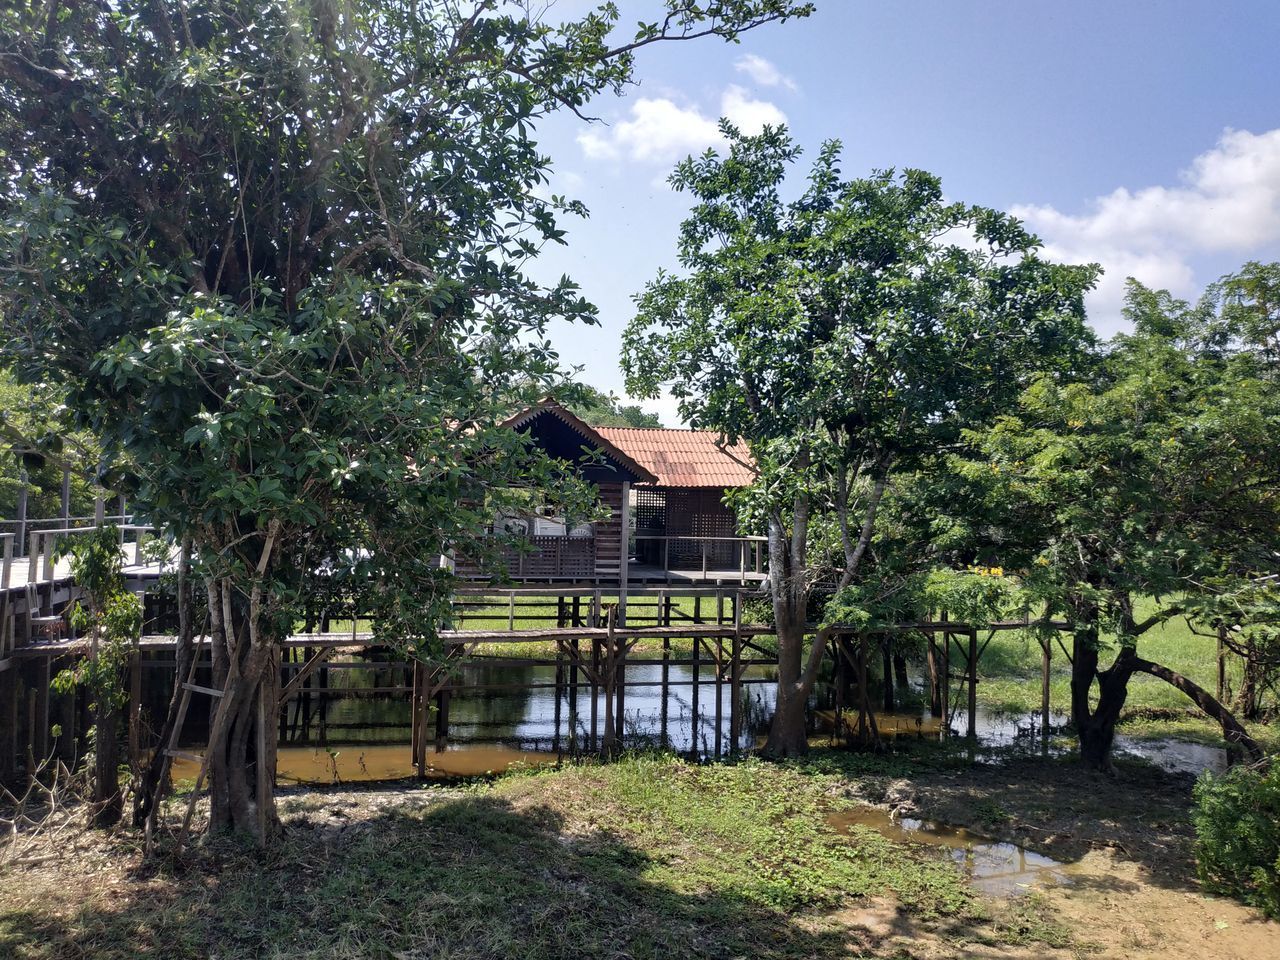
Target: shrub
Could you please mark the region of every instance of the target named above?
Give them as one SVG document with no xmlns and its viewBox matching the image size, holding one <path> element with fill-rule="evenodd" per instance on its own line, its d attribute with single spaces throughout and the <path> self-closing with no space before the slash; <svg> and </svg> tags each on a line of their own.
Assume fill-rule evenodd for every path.
<svg viewBox="0 0 1280 960">
<path fill-rule="evenodd" d="M 1236 768 L 1219 777 L 1206 773 L 1195 786 L 1192 817 L 1197 837 L 1197 870 L 1207 889 L 1233 896 L 1260 909 L 1270 917 L 1280 918 L 1280 765 L 1274 764 L 1265 772 L 1244 768 Z"/>
</svg>

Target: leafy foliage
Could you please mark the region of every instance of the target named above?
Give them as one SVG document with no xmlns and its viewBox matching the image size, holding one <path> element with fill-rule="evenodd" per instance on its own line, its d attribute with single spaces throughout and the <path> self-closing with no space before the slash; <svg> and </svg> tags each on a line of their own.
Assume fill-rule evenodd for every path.
<svg viewBox="0 0 1280 960">
<path fill-rule="evenodd" d="M 1265 772 L 1239 766 L 1220 776 L 1206 773 L 1197 783 L 1194 792 L 1195 805 L 1192 816 L 1197 836 L 1196 856 L 1199 875 L 1209 889 L 1234 896 L 1262 910 L 1271 918 L 1280 918 L 1280 766 L 1272 764 Z"/>
<path fill-rule="evenodd" d="M 82 635 L 90 636 L 92 647 L 90 655 L 76 659 L 73 666 L 62 671 L 54 678 L 53 687 L 59 692 L 68 692 L 77 685 L 89 691 L 91 708 L 104 707 L 103 712 L 109 714 L 127 705 L 128 696 L 124 684 L 125 668 L 137 647 L 142 625 L 142 606 L 139 597 L 126 589 L 122 569 L 122 555 L 117 527 L 107 526 L 83 533 L 62 542 L 60 548 L 70 559 L 72 577 L 85 590 L 86 600 L 74 602 L 69 615 L 72 625 Z"/>
<path fill-rule="evenodd" d="M 0 517 L 9 518 L 16 516 L 20 491 L 25 481 L 28 489 L 27 517 L 44 518 L 57 516 L 61 507 L 62 466 L 71 467 L 70 511 L 73 516 L 85 516 L 92 512 L 96 493 L 91 479 L 97 465 L 98 451 L 90 436 L 82 431 L 67 437 L 61 431 L 61 400 L 54 389 L 19 383 L 9 370 L 0 368 Z"/>
<path fill-rule="evenodd" d="M 1224 601 L 1242 607 L 1258 594 L 1257 576 L 1273 568 L 1280 543 L 1280 505 L 1274 496 L 1280 465 L 1272 438 L 1280 424 L 1280 400 L 1253 352 L 1225 353 L 1212 345 L 1221 340 L 1163 296 L 1131 283 L 1129 308 L 1137 323 L 1135 334 L 1119 338 L 1089 380 L 1063 385 L 1045 377 L 1023 393 L 1017 412 L 998 418 L 990 431 L 969 434 L 977 455 L 958 464 L 965 480 L 988 495 L 992 518 L 1000 515 L 1010 561 L 1024 567 L 1028 588 L 1054 611 L 1073 618 L 1096 605 L 1107 626 L 1132 639 L 1155 620 L 1135 621 L 1133 599 L 1146 594 L 1168 598 L 1162 616 L 1194 611 L 1222 615 Z"/>
<path fill-rule="evenodd" d="M 559 395 L 568 408 L 587 423 L 596 426 L 614 426 L 644 428 L 660 428 L 662 424 L 657 414 L 645 412 L 638 404 L 621 404 L 616 397 L 585 384 L 574 384 Z"/>
<path fill-rule="evenodd" d="M 619 91 L 631 78 L 635 51 L 657 42 L 713 35 L 732 42 L 743 30 L 810 12 L 794 0 L 669 0 L 625 42 L 609 44 L 620 14 L 612 3 L 565 23 L 551 23 L 525 3 L 370 0 L 213 0 L 193 7 L 178 0 L 125 0 L 67 7 L 6 6 L 0 15 L 0 282 L 6 291 L 0 345 L 24 379 L 67 384 L 69 419 L 100 437 L 112 488 L 130 495 L 175 540 L 192 546 L 209 602 L 215 683 L 231 683 L 210 733 L 214 808 L 209 824 L 261 829 L 244 771 L 254 700 L 269 713 L 278 641 L 310 600 L 344 602 L 373 617 L 380 638 L 428 656 L 447 608 L 452 579 L 439 558 L 453 551 L 484 561 L 498 554 L 485 528 L 509 488 L 530 485 L 582 501 L 588 494 L 500 421 L 562 379 L 545 333 L 552 320 L 595 322 L 596 312 L 567 277 L 544 286 L 526 270 L 543 244 L 565 242 L 558 215 L 586 213 L 580 203 L 541 195 L 552 161 L 539 151 L 534 129 L 556 109 L 580 111 L 596 95 Z"/>
<path fill-rule="evenodd" d="M 671 185 L 692 195 L 694 207 L 680 229 L 678 252 L 683 274 L 660 273 L 637 298 L 637 315 L 625 333 L 623 363 L 631 393 L 645 397 L 667 384 L 689 423 L 747 443 L 759 471 L 759 481 L 736 499 L 744 527 L 768 528 L 770 585 L 784 651 L 781 684 L 812 682 L 799 676 L 800 633 L 814 585 L 843 589 L 859 581 L 875 529 L 878 509 L 893 479 L 935 465 L 964 430 L 1001 412 L 1038 372 L 1073 369 L 1089 340 L 1083 321 L 1082 294 L 1093 283 L 1095 268 L 1053 265 L 1037 257 L 1038 242 L 1016 219 L 990 209 L 945 202 L 939 179 L 921 170 L 879 171 L 861 179 L 842 179 L 839 143 L 824 143 L 797 200 L 784 200 L 787 173 L 801 152 L 783 129 L 746 137 L 725 121 L 728 156 L 711 152 L 678 165 Z"/>
</svg>

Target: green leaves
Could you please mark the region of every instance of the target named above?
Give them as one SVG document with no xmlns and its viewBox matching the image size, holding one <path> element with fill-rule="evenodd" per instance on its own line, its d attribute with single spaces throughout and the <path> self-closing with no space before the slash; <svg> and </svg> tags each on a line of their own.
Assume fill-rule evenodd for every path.
<svg viewBox="0 0 1280 960">
<path fill-rule="evenodd" d="M 1082 599 L 1101 607 L 1103 615 L 1123 636 L 1135 633 L 1131 597 L 1153 594 L 1188 612 L 1212 599 L 1247 592 L 1258 575 L 1274 570 L 1280 539 L 1280 509 L 1274 495 L 1280 481 L 1280 460 L 1266 438 L 1280 428 L 1280 399 L 1255 351 L 1240 351 L 1214 332 L 1218 324 L 1211 304 L 1194 308 L 1131 282 L 1127 309 L 1137 331 L 1118 339 L 1087 381 L 1065 385 L 1045 376 L 1024 391 L 1017 413 L 998 418 L 989 429 L 968 434 L 973 453 L 956 464 L 965 478 L 982 491 L 1009 544 L 1010 564 L 1024 565 L 1029 582 L 1055 610 L 1069 614 Z"/>
<path fill-rule="evenodd" d="M 637 314 L 624 335 L 623 362 L 631 392 L 651 395 L 664 385 L 681 401 L 681 412 L 691 423 L 746 441 L 761 472 L 748 509 L 757 518 L 804 512 L 796 527 L 830 521 L 840 532 L 820 562 L 832 565 L 834 579 L 847 582 L 864 553 L 855 550 L 862 521 L 876 512 L 875 481 L 936 465 L 966 430 L 1005 410 L 1039 371 L 1066 372 L 1080 365 L 1090 339 L 1083 318 L 1082 294 L 1093 284 L 1096 269 L 1047 264 L 1035 254 L 1039 244 L 1015 219 L 997 211 L 944 201 L 940 179 L 922 170 L 876 171 L 864 178 L 843 180 L 838 142 L 824 143 L 798 199 L 784 200 L 787 176 L 800 151 L 784 130 L 747 137 L 725 124 L 729 153 L 690 158 L 679 164 L 670 182 L 694 200 L 677 240 L 683 275 L 659 274 L 636 298 Z"/>
</svg>

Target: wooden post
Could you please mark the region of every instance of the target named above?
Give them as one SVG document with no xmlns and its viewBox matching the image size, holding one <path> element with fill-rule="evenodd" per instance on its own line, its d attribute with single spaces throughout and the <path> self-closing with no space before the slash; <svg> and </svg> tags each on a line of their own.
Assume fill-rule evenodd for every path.
<svg viewBox="0 0 1280 960">
<path fill-rule="evenodd" d="M 129 761 L 131 770 L 140 770 L 144 762 L 141 747 L 141 700 L 142 692 L 140 652 L 135 649 L 131 654 L 129 667 L 130 677 L 128 726 Z"/>
<path fill-rule="evenodd" d="M 834 655 L 833 678 L 835 686 L 834 697 L 834 708 L 833 741 L 846 731 L 846 725 L 844 717 L 848 687 L 848 647 L 849 641 L 847 635 L 838 634 L 833 637 L 832 647 Z"/>
<path fill-rule="evenodd" d="M 742 670 L 741 665 L 742 638 L 740 629 L 735 632 L 732 642 L 731 667 L 730 710 L 730 753 L 735 755 L 741 746 L 742 732 Z"/>
<path fill-rule="evenodd" d="M 0 710 L 3 714 L 0 718 L 0 782 L 7 782 L 15 778 L 17 762 L 18 710 L 18 693 L 16 661 L 10 664 L 10 668 L 0 673 Z"/>
<path fill-rule="evenodd" d="M 50 751 L 49 738 L 51 732 L 49 718 L 50 707 L 51 657 L 41 657 L 42 669 L 38 692 L 38 712 L 39 736 L 37 740 L 39 754 L 37 758 L 37 762 L 48 757 Z"/>
<path fill-rule="evenodd" d="M 723 638 L 715 637 L 716 662 L 715 675 L 715 704 L 714 715 L 715 721 L 714 744 L 714 753 L 717 758 L 721 757 L 723 750 L 723 699 L 724 649 Z"/>
<path fill-rule="evenodd" d="M 702 563 L 701 576 L 702 580 L 706 582 L 708 575 L 708 557 L 707 540 L 703 539 L 701 543 L 701 559 Z"/>
<path fill-rule="evenodd" d="M 627 609 L 629 578 L 629 557 L 631 516 L 630 501 L 631 485 L 628 480 L 622 483 L 621 501 L 620 568 L 618 590 L 618 624 L 625 627 L 627 623 Z"/>
<path fill-rule="evenodd" d="M 420 726 L 421 669 L 420 663 L 415 657 L 411 664 L 411 715 L 410 719 L 411 735 L 411 761 L 417 771 L 418 776 L 422 776 L 424 772 L 422 762 Z"/>
<path fill-rule="evenodd" d="M 625 743 L 626 659 L 628 651 L 628 640 L 614 638 L 613 643 L 616 647 L 616 699 L 615 726 L 616 748 L 619 752 L 624 747 Z"/>
<path fill-rule="evenodd" d="M 894 713 L 895 707 L 895 698 L 891 644 L 891 634 L 885 634 L 882 638 L 882 665 L 884 678 L 883 695 L 883 708 L 886 715 Z"/>
<path fill-rule="evenodd" d="M 1221 703 L 1226 700 L 1226 627 L 1223 623 L 1218 625 L 1217 632 L 1217 672 L 1216 699 Z"/>
<path fill-rule="evenodd" d="M 19 483 L 15 513 L 15 532 L 14 540 L 19 551 L 27 542 L 27 518 L 29 487 L 29 478 L 25 466 L 19 465 Z"/>
<path fill-rule="evenodd" d="M 43 566 L 43 578 L 49 582 L 49 608 L 52 612 L 53 596 L 52 580 L 54 580 L 55 572 L 54 553 L 56 541 L 56 534 L 47 534 L 44 539 Z"/>
<path fill-rule="evenodd" d="M 950 665 L 950 632 L 944 627 L 942 634 L 942 642 L 940 646 L 940 673 L 941 677 L 940 690 L 942 701 L 942 738 L 948 737 L 950 732 L 949 728 L 951 716 Z M 947 611 L 943 610 L 939 614 L 939 620 L 945 624 L 949 618 Z"/>
<path fill-rule="evenodd" d="M 553 734 L 553 749 L 556 753 L 558 762 L 562 759 L 561 740 L 562 700 L 564 696 L 565 684 L 565 676 L 561 648 L 557 646 L 556 653 L 555 674 Z"/>
<path fill-rule="evenodd" d="M 604 700 L 604 724 L 601 751 L 602 756 L 611 757 L 615 751 L 616 729 L 615 696 L 617 680 L 616 654 L 614 628 L 615 622 L 615 608 L 610 607 L 606 616 L 606 634 L 604 652 L 604 664 L 601 676 Z"/>
<path fill-rule="evenodd" d="M 669 637 L 664 637 L 662 643 L 661 690 L 660 723 L 660 744 L 665 749 L 668 743 L 668 728 L 670 689 L 669 684 L 669 666 L 671 642 Z"/>
<path fill-rule="evenodd" d="M 1041 639 L 1042 649 L 1041 729 L 1043 739 L 1047 740 L 1050 728 L 1050 677 L 1052 654 L 1051 640 L 1047 637 Z"/>
<path fill-rule="evenodd" d="M 927 649 L 926 654 L 929 679 L 930 711 L 936 717 L 942 717 L 942 698 L 940 690 L 940 658 L 935 634 L 930 631 L 927 635 Z"/>
<path fill-rule="evenodd" d="M 576 754 L 578 750 L 577 732 L 578 724 L 578 693 L 579 675 L 582 668 L 580 642 L 577 638 L 570 642 L 570 652 L 571 658 L 569 674 L 568 706 L 569 720 L 569 744 L 571 754 Z"/>
<path fill-rule="evenodd" d="M 869 700 L 867 686 L 868 681 L 867 656 L 868 638 L 865 632 L 859 635 L 857 662 L 858 698 L 859 707 L 858 734 L 860 740 L 866 744 L 871 726 L 870 719 Z"/>
<path fill-rule="evenodd" d="M 701 640 L 695 636 L 693 643 L 692 664 L 691 713 L 691 744 L 690 755 L 695 759 L 698 755 L 698 720 L 700 689 L 699 691 L 701 651 Z"/>
<path fill-rule="evenodd" d="M 968 716 L 967 733 L 970 738 L 976 737 L 976 721 L 977 699 L 976 688 L 978 680 L 977 676 L 978 660 L 978 641 L 976 629 L 970 628 L 968 632 Z"/>
<path fill-rule="evenodd" d="M 590 713 L 590 740 L 589 747 L 592 752 L 597 752 L 599 748 L 599 741 L 597 733 L 598 715 L 600 655 L 600 640 L 594 636 L 591 641 L 592 645 L 592 666 L 589 674 L 591 698 Z"/>
<path fill-rule="evenodd" d="M 2 556 L 0 556 L 0 591 L 7 591 L 11 582 L 11 577 L 15 537 L 7 536 L 2 539 Z"/>
</svg>

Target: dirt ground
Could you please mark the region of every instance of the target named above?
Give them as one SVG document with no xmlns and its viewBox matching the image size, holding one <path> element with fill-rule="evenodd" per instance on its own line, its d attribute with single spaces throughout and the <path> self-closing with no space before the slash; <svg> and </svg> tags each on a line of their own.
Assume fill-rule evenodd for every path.
<svg viewBox="0 0 1280 960">
<path fill-rule="evenodd" d="M 846 796 L 889 812 L 896 818 L 919 818 L 968 828 L 974 834 L 1015 843 L 1062 865 L 1022 897 L 989 899 L 990 919 L 984 922 L 925 919 L 886 898 L 851 899 L 839 910 L 796 920 L 847 945 L 840 956 L 925 960 L 1022 960 L 1089 957 L 1145 960 L 1265 960 L 1280 958 L 1280 925 L 1233 901 L 1202 894 L 1194 873 L 1192 833 L 1188 816 L 1192 780 L 1136 762 L 1121 764 L 1116 778 L 1087 775 L 1069 761 L 1028 759 L 952 770 L 926 770 L 908 778 L 852 777 L 842 782 Z M 142 899 L 162 904 L 176 896 L 173 882 L 140 867 L 139 852 L 125 839 L 71 830 L 59 839 L 57 854 L 0 872 L 0 917 L 31 913 L 56 926 L 72 922 L 90 900 L 102 914 L 121 913 Z M 385 827 L 388 817 L 431 808 L 468 792 L 390 787 L 358 790 L 328 789 L 292 792 L 282 797 L 281 812 L 291 831 L 305 831 L 317 850 L 337 849 Z M 42 951 L 28 939 L 31 956 L 94 957 L 93 948 L 70 942 Z M 184 883 L 213 890 L 221 875 L 199 859 Z M 194 956 L 158 939 L 150 956 Z M 539 799 L 532 790 L 516 797 L 515 808 Z M 186 901 L 173 907 L 186 911 L 194 901 L 188 889 Z"/>
<path fill-rule="evenodd" d="M 1204 894 L 1195 876 L 1192 829 L 1189 817 L 1193 779 L 1136 762 L 1119 764 L 1116 777 L 1087 773 L 1071 762 L 1029 759 L 902 779 L 866 779 L 850 787 L 855 796 L 891 811 L 894 817 L 915 817 L 964 827 L 997 840 L 1013 842 L 1062 863 L 1061 876 L 1035 885 L 1034 897 L 1041 914 L 1070 931 L 1074 944 L 1057 950 L 1039 944 L 1029 949 L 940 942 L 924 949 L 890 933 L 880 944 L 881 950 L 896 941 L 911 956 L 1018 957 L 1085 956 L 1142 960 L 1257 960 L 1280 957 L 1280 924 L 1266 920 L 1259 912 L 1228 899 Z"/>
</svg>

